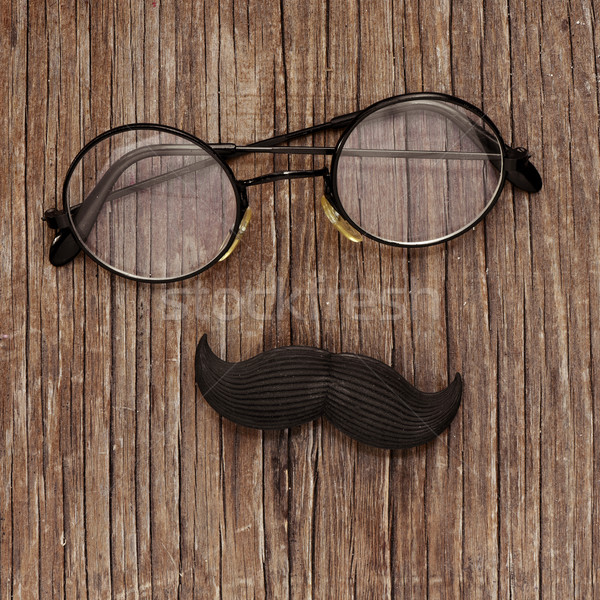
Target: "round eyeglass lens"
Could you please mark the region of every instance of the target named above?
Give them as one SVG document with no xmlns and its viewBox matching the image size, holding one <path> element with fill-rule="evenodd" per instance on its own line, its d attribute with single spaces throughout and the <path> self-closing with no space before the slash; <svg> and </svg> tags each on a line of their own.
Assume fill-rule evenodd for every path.
<svg viewBox="0 0 600 600">
<path fill-rule="evenodd" d="M 84 154 L 74 168 L 66 188 L 66 202 L 78 236 L 88 252 L 101 262 L 131 277 L 150 280 L 178 279 L 199 271 L 216 258 L 232 236 L 236 220 L 237 204 L 236 190 L 225 169 L 207 150 L 187 138 L 168 131 L 149 129 L 132 129 L 114 133 L 95 144 Z"/>
<path fill-rule="evenodd" d="M 502 184 L 503 157 L 500 140 L 484 119 L 469 109 L 448 100 L 434 99 L 411 99 L 390 104 L 370 113 L 356 124 L 345 141 L 338 155 L 335 178 L 337 192 L 347 216 L 366 233 L 387 242 L 419 245 L 441 241 L 467 229 L 481 217 L 497 197 Z"/>
</svg>

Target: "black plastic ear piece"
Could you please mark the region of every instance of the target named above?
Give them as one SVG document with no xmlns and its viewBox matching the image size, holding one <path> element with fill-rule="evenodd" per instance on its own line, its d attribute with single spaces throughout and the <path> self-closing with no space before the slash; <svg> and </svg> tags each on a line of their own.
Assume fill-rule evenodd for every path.
<svg viewBox="0 0 600 600">
<path fill-rule="evenodd" d="M 42 220 L 46 222 L 49 227 L 58 231 L 51 245 L 49 253 L 49 261 L 55 266 L 61 266 L 73 260 L 81 250 L 80 246 L 69 229 L 70 225 L 66 212 L 55 209 L 48 209 L 44 214 Z M 78 206 L 72 208 L 72 214 L 76 214 L 80 207 Z"/>
<path fill-rule="evenodd" d="M 49 252 L 49 261 L 55 266 L 61 266 L 73 260 L 81 250 L 81 248 L 71 232 L 67 229 L 63 229 L 57 234 L 52 243 Z"/>
<path fill-rule="evenodd" d="M 514 149 L 509 147 L 505 149 L 507 158 L 506 179 L 519 188 L 529 193 L 535 193 L 541 190 L 542 186 L 542 180 L 540 175 L 536 168 L 529 160 L 530 156 L 525 148 L 518 148 Z"/>
</svg>

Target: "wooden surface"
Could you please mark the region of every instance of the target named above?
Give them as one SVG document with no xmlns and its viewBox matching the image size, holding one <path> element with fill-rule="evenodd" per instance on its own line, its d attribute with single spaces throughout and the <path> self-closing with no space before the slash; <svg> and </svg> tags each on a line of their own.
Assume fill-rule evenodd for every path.
<svg viewBox="0 0 600 600">
<path fill-rule="evenodd" d="M 475 1 L 329 0 L 122 1 L 3 0 L 1 13 L 0 196 L 0 598 L 512 598 L 599 598 L 600 590 L 600 232 L 598 113 L 599 2 L 586 0 Z M 40 219 L 44 210 L 57 205 L 68 164 L 83 144 L 113 125 L 149 121 L 178 126 L 209 141 L 248 142 L 322 121 L 394 94 L 423 90 L 453 93 L 485 109 L 510 143 L 528 147 L 543 177 L 544 191 L 531 197 L 507 185 L 496 207 L 477 228 L 446 245 L 410 252 L 366 242 L 358 246 L 340 238 L 320 210 L 321 181 L 301 180 L 253 188 L 249 198 L 255 214 L 240 249 L 227 261 L 182 284 L 148 286 L 114 277 L 82 257 L 59 269 L 47 262 L 50 233 Z M 195 343 L 206 332 L 213 350 L 231 362 L 281 345 L 302 344 L 366 354 L 384 361 L 425 390 L 441 389 L 458 370 L 465 378 L 463 405 L 448 431 L 427 446 L 408 451 L 379 451 L 354 443 L 323 421 L 276 433 L 245 430 L 219 418 L 194 389 Z M 258 157 L 240 160 L 234 168 L 241 179 L 277 169 L 312 167 L 311 157 Z M 335 141 L 320 134 L 308 143 Z"/>
</svg>

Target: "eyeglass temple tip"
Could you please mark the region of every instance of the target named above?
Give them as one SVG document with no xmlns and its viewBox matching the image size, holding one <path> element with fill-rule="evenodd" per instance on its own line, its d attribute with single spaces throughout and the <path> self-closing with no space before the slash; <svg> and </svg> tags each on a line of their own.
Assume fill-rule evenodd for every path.
<svg viewBox="0 0 600 600">
<path fill-rule="evenodd" d="M 62 266 L 73 260 L 81 250 L 79 245 L 69 230 L 61 230 L 55 237 L 51 245 L 49 253 L 49 261 L 55 266 Z"/>
<path fill-rule="evenodd" d="M 507 163 L 506 176 L 507 180 L 519 188 L 529 193 L 536 193 L 540 191 L 542 187 L 542 179 L 537 169 L 532 163 L 530 159 L 531 156 L 526 148 L 519 147 L 517 148 L 506 147 L 505 151 L 508 159 Z"/>
</svg>

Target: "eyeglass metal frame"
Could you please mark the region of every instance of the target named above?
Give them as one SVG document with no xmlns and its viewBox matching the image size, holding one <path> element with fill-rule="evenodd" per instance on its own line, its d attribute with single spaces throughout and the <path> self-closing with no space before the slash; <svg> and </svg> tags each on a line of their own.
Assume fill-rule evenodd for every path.
<svg viewBox="0 0 600 600">
<path fill-rule="evenodd" d="M 57 266 L 70 262 L 81 250 L 98 264 L 112 273 L 141 282 L 164 283 L 180 281 L 197 275 L 227 257 L 235 247 L 245 229 L 250 212 L 247 191 L 248 187 L 276 181 L 310 177 L 323 177 L 325 183 L 324 198 L 330 206 L 323 205 L 329 218 L 344 236 L 359 242 L 361 234 L 380 243 L 401 247 L 423 247 L 445 242 L 461 235 L 481 221 L 495 205 L 507 180 L 527 192 L 533 193 L 539 191 L 542 185 L 541 177 L 529 159 L 530 155 L 525 148 L 512 148 L 505 143 L 497 127 L 483 111 L 462 99 L 442 93 L 425 92 L 394 96 L 377 102 L 362 110 L 336 117 L 324 123 L 243 146 L 229 143 L 209 144 L 189 133 L 170 126 L 148 123 L 124 125 L 108 130 L 87 143 L 74 158 L 66 174 L 63 189 L 63 210 L 48 209 L 43 218 L 51 229 L 58 230 L 50 249 L 50 262 Z M 176 135 L 197 146 L 221 166 L 233 186 L 236 203 L 236 219 L 229 238 L 215 257 L 203 266 L 189 273 L 167 278 L 149 278 L 125 272 L 104 261 L 88 249 L 77 228 L 74 218 L 89 196 L 80 205 L 69 206 L 68 189 L 72 175 L 85 154 L 102 141 L 116 134 L 136 130 L 152 130 Z M 348 215 L 339 196 L 337 185 L 337 170 L 344 145 L 355 128 L 365 119 L 379 110 L 396 104 L 416 100 L 421 101 L 428 110 L 440 103 L 438 108 L 449 103 L 471 112 L 489 128 L 489 132 L 458 111 L 439 110 L 452 120 L 457 120 L 477 134 L 481 146 L 487 141 L 499 147 L 500 154 L 495 150 L 487 156 L 495 158 L 500 177 L 492 197 L 475 219 L 448 235 L 432 240 L 409 242 L 399 242 L 378 237 L 365 230 Z M 331 166 L 317 169 L 277 171 L 238 181 L 226 160 L 248 153 L 332 155 Z M 335 147 L 301 146 L 288 146 L 282 145 L 299 138 L 324 131 L 344 129 Z M 451 154 L 447 152 L 421 151 L 393 151 L 408 155 Z M 140 189 L 146 187 L 142 181 L 131 186 Z"/>
</svg>

